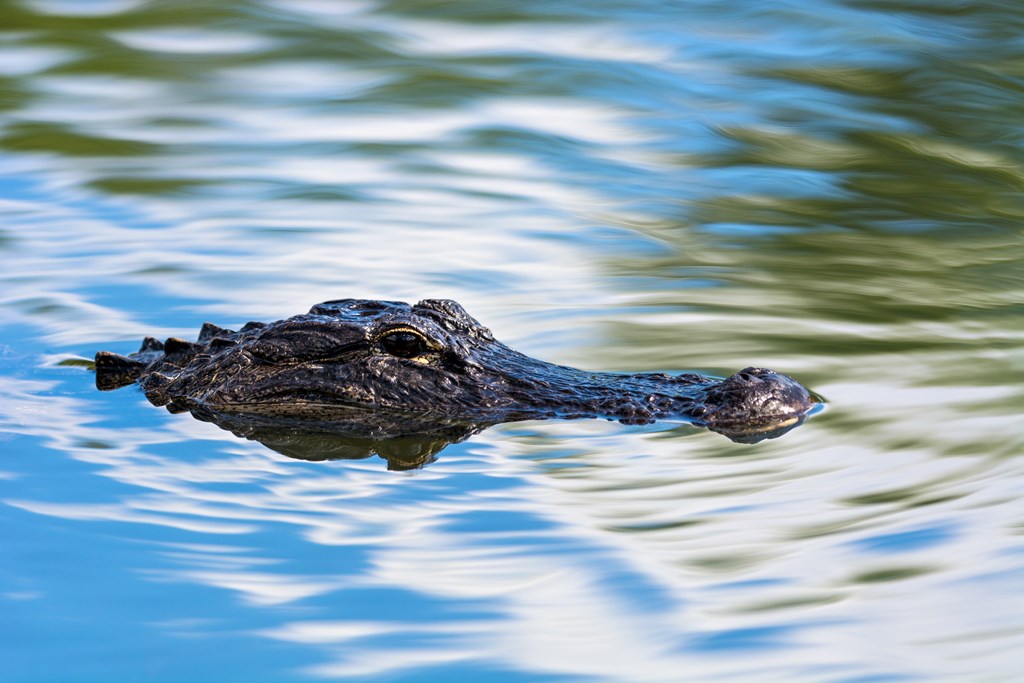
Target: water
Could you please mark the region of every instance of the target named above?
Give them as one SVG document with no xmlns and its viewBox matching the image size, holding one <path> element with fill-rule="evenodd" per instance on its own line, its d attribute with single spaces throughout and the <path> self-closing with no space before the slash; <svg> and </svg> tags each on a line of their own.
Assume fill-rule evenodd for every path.
<svg viewBox="0 0 1024 683">
<path fill-rule="evenodd" d="M 644 2 L 476 3 L 279 0 L 220 2 L 5 1 L 0 14 L 0 677 L 5 681 L 708 681 L 1020 681 L 1024 667 L 1024 391 L 1024 126 L 1024 9 L 1016 2 Z M 505 424 L 444 449 L 426 469 L 393 473 L 382 460 L 298 461 L 194 419 L 150 406 L 136 390 L 96 393 L 90 373 L 58 362 L 104 349 L 129 352 L 143 335 L 193 337 L 204 319 L 225 325 L 290 316 L 319 301 L 346 296 L 400 299 L 454 297 L 511 346 L 547 360 L 604 370 L 697 370 L 724 375 L 751 364 L 792 374 L 830 400 L 828 409 L 785 437 L 749 446 L 678 423 L 635 428 L 595 421 Z"/>
</svg>

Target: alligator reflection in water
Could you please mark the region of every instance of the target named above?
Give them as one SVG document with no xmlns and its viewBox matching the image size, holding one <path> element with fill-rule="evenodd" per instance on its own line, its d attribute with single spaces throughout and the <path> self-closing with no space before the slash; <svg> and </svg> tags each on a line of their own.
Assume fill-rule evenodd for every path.
<svg viewBox="0 0 1024 683">
<path fill-rule="evenodd" d="M 196 419 L 213 423 L 237 436 L 257 441 L 275 451 L 291 458 L 312 461 L 365 459 L 377 455 L 386 461 L 390 470 L 406 470 L 420 468 L 434 461 L 438 453 L 451 444 L 460 442 L 492 425 L 463 423 L 434 418 L 421 419 L 411 416 L 358 407 L 335 406 L 322 419 L 309 419 L 221 413 L 198 407 L 189 410 Z"/>
<path fill-rule="evenodd" d="M 95 361 L 97 387 L 108 391 L 137 381 L 151 402 L 175 412 L 189 412 L 244 437 L 255 439 L 286 455 L 308 459 L 382 455 L 394 469 L 422 466 L 444 447 L 500 422 L 555 418 L 604 418 L 639 425 L 666 418 L 688 420 L 746 443 L 774 437 L 799 424 L 818 403 L 804 387 L 787 376 L 760 368 L 747 368 L 725 379 L 689 374 L 587 372 L 534 359 L 504 345 L 454 301 L 426 300 L 412 306 L 403 302 L 345 299 L 314 305 L 310 313 L 267 324 L 249 323 L 236 332 L 206 323 L 195 343 L 172 337 L 163 343 L 148 337 L 138 352 L 127 356 L 99 351 Z"/>
</svg>

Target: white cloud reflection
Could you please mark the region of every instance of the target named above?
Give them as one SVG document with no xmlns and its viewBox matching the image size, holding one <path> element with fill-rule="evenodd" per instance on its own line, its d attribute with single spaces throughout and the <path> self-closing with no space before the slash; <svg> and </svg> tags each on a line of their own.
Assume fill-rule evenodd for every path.
<svg viewBox="0 0 1024 683">
<path fill-rule="evenodd" d="M 31 7 L 33 11 L 58 15 L 91 17 L 91 16 L 114 15 L 132 10 L 144 4 L 144 0 L 90 0 L 86 3 L 79 0 L 23 0 L 23 4 Z"/>
<path fill-rule="evenodd" d="M 216 31 L 191 27 L 187 29 L 153 29 L 112 32 L 111 37 L 133 48 L 150 51 L 187 54 L 227 53 L 232 54 L 253 52 L 270 49 L 274 46 L 274 42 L 263 36 L 232 32 Z"/>
<path fill-rule="evenodd" d="M 73 58 L 74 54 L 70 51 L 54 47 L 45 47 L 29 45 L 6 44 L 0 46 L 0 75 L 7 76 L 22 76 L 43 71 Z"/>
</svg>

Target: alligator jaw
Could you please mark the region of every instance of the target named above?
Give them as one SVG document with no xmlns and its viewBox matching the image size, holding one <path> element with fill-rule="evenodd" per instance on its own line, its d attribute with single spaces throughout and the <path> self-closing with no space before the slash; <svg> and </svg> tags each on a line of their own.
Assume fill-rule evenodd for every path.
<svg viewBox="0 0 1024 683">
<path fill-rule="evenodd" d="M 708 428 L 737 440 L 758 440 L 750 437 L 760 434 L 776 436 L 800 424 L 818 403 L 806 388 L 790 377 L 767 369 L 750 367 L 745 369 L 710 387 L 705 394 L 703 411 L 699 418 Z"/>
<path fill-rule="evenodd" d="M 690 373 L 671 375 L 660 373 L 626 374 L 582 371 L 569 367 L 555 365 L 520 355 L 514 373 L 499 374 L 491 367 L 492 381 L 516 414 L 513 419 L 578 418 L 605 418 L 628 424 L 646 424 L 661 419 L 689 419 L 732 438 L 767 433 L 797 425 L 818 403 L 806 388 L 788 376 L 762 368 L 746 368 L 723 380 Z M 508 415 L 501 415 L 501 420 L 509 420 Z"/>
</svg>

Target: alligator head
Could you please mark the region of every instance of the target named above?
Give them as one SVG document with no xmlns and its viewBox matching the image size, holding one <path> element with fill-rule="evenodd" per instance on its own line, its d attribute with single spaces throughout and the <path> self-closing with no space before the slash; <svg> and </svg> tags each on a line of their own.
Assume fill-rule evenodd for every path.
<svg viewBox="0 0 1024 683">
<path fill-rule="evenodd" d="M 799 423 L 817 402 L 805 388 L 791 378 L 766 369 L 748 368 L 724 380 L 693 374 L 589 372 L 536 360 L 503 344 L 453 300 L 425 300 L 413 305 L 388 301 L 344 299 L 317 304 L 308 313 L 268 324 L 250 323 L 235 332 L 206 323 L 195 343 L 172 337 L 163 343 L 148 337 L 139 352 L 125 356 L 100 351 L 95 360 L 97 387 L 107 390 L 137 381 L 150 401 L 176 412 L 290 418 L 331 422 L 340 407 L 484 426 L 514 420 L 557 418 L 606 418 L 637 425 L 668 417 L 697 422 L 737 440 L 755 440 L 775 435 Z"/>
</svg>

